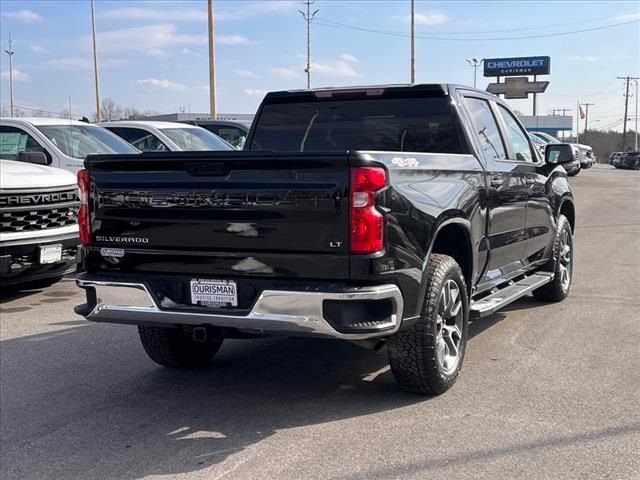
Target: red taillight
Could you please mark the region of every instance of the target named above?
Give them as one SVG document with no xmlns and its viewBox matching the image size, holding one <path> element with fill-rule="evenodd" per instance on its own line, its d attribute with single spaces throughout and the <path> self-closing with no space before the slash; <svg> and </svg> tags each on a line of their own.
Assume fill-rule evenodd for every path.
<svg viewBox="0 0 640 480">
<path fill-rule="evenodd" d="M 384 247 L 384 217 L 375 207 L 375 193 L 386 185 L 386 170 L 380 167 L 351 167 L 350 186 L 351 195 L 350 204 L 351 223 L 350 228 L 350 253 L 355 254 L 369 254 L 381 251 Z"/>
<path fill-rule="evenodd" d="M 80 242 L 84 245 L 90 245 L 93 240 L 91 231 L 90 214 L 89 202 L 90 182 L 89 170 L 83 169 L 78 171 L 77 175 L 78 191 L 80 202 L 80 207 L 78 213 L 78 221 Z"/>
</svg>

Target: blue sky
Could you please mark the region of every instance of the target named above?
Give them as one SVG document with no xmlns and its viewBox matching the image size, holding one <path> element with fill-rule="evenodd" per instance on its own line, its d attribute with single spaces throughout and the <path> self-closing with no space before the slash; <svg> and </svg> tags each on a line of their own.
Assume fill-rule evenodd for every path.
<svg viewBox="0 0 640 480">
<path fill-rule="evenodd" d="M 465 62 L 465 58 L 540 55 L 552 56 L 551 86 L 538 100 L 541 114 L 553 108 L 575 108 L 577 100 L 594 103 L 589 112 L 594 126 L 603 126 L 622 118 L 623 84 L 616 76 L 640 73 L 640 10 L 638 1 L 550 2 L 417 1 L 417 33 L 428 38 L 417 39 L 417 82 L 473 83 L 473 70 Z M 206 112 L 208 108 L 208 86 L 206 0 L 168 1 L 96 1 L 101 94 L 120 104 L 160 112 L 185 111 Z M 65 109 L 70 96 L 74 116 L 91 115 L 94 110 L 90 10 L 90 0 L 61 1 L 1 0 L 0 27 L 3 51 L 10 31 L 13 37 L 16 104 L 57 112 Z M 217 45 L 216 50 L 219 112 L 253 113 L 265 91 L 305 87 L 305 24 L 297 10 L 302 7 L 300 1 L 247 1 L 215 0 Z M 319 9 L 312 32 L 313 87 L 361 84 L 406 83 L 409 78 L 408 0 L 368 1 L 316 0 L 313 9 Z M 0 105 L 9 105 L 8 55 L 1 54 Z M 515 108 L 531 114 L 531 100 L 510 102 Z M 575 34 L 523 39 L 513 38 L 561 33 L 587 29 L 597 29 Z M 488 82 L 479 75 L 479 88 L 484 88 Z M 380 31 L 370 33 L 356 28 Z"/>
</svg>

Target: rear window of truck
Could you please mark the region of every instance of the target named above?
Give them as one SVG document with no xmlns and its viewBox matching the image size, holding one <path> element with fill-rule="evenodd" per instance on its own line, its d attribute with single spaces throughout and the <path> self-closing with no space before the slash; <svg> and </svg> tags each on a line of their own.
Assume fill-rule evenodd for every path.
<svg viewBox="0 0 640 480">
<path fill-rule="evenodd" d="M 264 104 L 258 120 L 250 150 L 266 150 L 308 152 L 329 151 L 364 150 L 446 153 L 464 153 L 461 128 L 449 97 L 425 97 L 421 98 L 384 98 Z"/>
</svg>

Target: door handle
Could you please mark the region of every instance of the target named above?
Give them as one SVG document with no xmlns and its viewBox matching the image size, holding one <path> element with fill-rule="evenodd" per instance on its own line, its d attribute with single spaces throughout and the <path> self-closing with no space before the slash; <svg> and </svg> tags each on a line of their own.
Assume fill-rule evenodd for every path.
<svg viewBox="0 0 640 480">
<path fill-rule="evenodd" d="M 503 185 L 504 181 L 502 177 L 498 176 L 493 176 L 492 178 L 491 176 L 490 183 L 491 187 L 496 188 L 498 188 Z"/>
<path fill-rule="evenodd" d="M 525 183 L 528 185 L 534 185 L 535 183 L 535 179 L 531 177 L 525 177 Z"/>
</svg>

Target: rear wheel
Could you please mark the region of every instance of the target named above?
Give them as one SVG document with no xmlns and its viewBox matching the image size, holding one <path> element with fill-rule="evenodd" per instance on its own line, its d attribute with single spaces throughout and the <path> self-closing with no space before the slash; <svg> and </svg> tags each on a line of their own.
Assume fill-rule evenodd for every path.
<svg viewBox="0 0 640 480">
<path fill-rule="evenodd" d="M 194 340 L 193 329 L 138 326 L 141 342 L 147 354 L 152 360 L 161 365 L 172 368 L 201 368 L 207 366 L 221 347 L 224 337 L 222 329 L 213 327 L 206 328 L 206 337 L 198 341 Z"/>
<path fill-rule="evenodd" d="M 534 297 L 540 300 L 557 302 L 565 299 L 568 295 L 570 290 L 573 273 L 573 236 L 570 224 L 567 218 L 561 214 L 558 219 L 558 224 L 554 247 L 554 255 L 548 265 L 547 270 L 555 272 L 553 281 L 533 291 Z"/>
<path fill-rule="evenodd" d="M 432 254 L 429 260 L 426 275 L 426 288 L 423 309 L 420 317 L 416 324 L 409 329 L 398 332 L 388 339 L 388 350 L 391 369 L 396 380 L 402 388 L 414 392 L 428 394 L 441 394 L 453 386 L 461 369 L 466 348 L 469 310 L 469 302 L 463 274 L 459 266 L 453 258 L 439 254 Z"/>
</svg>

